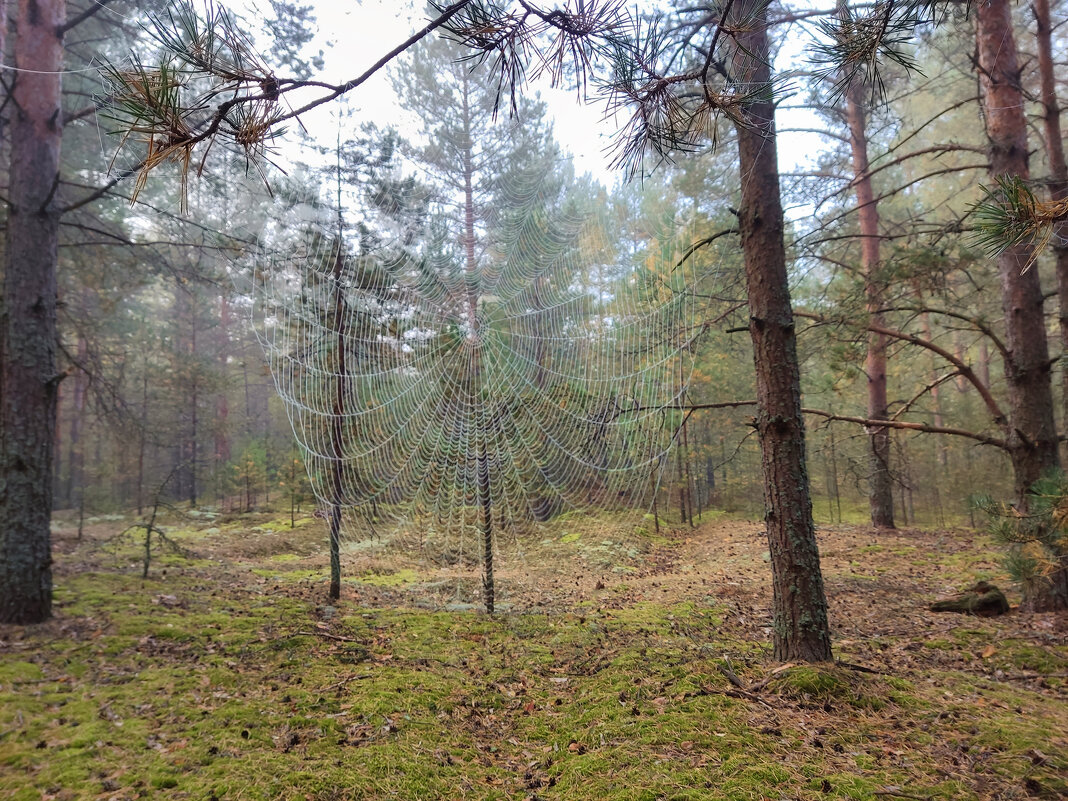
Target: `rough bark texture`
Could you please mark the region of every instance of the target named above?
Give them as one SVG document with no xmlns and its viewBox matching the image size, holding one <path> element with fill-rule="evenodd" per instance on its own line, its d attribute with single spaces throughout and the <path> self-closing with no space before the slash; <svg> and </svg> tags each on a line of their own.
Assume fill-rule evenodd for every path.
<svg viewBox="0 0 1068 801">
<path fill-rule="evenodd" d="M 1066 164 L 1060 120 L 1060 109 L 1057 98 L 1051 37 L 1051 24 L 1049 0 L 1035 0 L 1033 7 L 1036 20 L 1041 99 L 1043 110 L 1043 125 L 1049 169 L 1048 185 L 1052 200 L 1060 200 L 1068 197 L 1068 168 Z M 1058 285 L 1059 323 L 1061 342 L 1062 426 L 1068 426 L 1068 364 L 1064 364 L 1068 356 L 1068 223 L 1062 222 L 1056 226 L 1052 242 Z M 1068 609 L 1068 553 L 1058 553 L 1059 568 L 1054 570 L 1049 578 L 1049 586 L 1031 594 L 1029 601 L 1037 608 L 1043 610 Z M 1068 452 L 1062 450 L 1062 458 L 1068 458 Z"/>
<path fill-rule="evenodd" d="M 1036 36 L 1044 135 L 1049 169 L 1048 183 L 1051 199 L 1058 200 L 1068 197 L 1068 168 L 1066 164 L 1060 120 L 1060 109 L 1056 92 L 1055 71 L 1051 37 L 1051 24 L 1049 0 L 1034 0 L 1033 9 L 1036 20 Z M 1068 357 L 1068 274 L 1068 223 L 1062 222 L 1056 226 L 1052 247 L 1055 259 L 1058 288 L 1060 333 L 1062 346 L 1062 360 Z M 1062 363 L 1062 408 L 1065 413 L 1064 420 L 1068 422 L 1068 371 Z"/>
<path fill-rule="evenodd" d="M 1010 410 L 1008 437 L 1009 452 L 1013 464 L 1017 501 L 1026 505 L 1026 491 L 1046 470 L 1059 464 L 1057 434 L 1054 421 L 1050 365 L 1043 309 L 1043 299 L 1038 269 L 1028 269 L 1033 253 L 1031 245 L 1021 244 L 1008 249 L 998 257 L 1008 353 L 1005 370 Z M 1010 8 L 1007 0 L 991 0 L 977 4 L 977 53 L 982 102 L 988 139 L 991 177 L 1018 176 L 1025 180 L 1029 177 L 1028 165 L 1027 132 Z"/>
<path fill-rule="evenodd" d="M 858 82 L 846 91 L 846 118 L 849 129 L 861 240 L 862 270 L 864 275 L 867 310 L 874 325 L 882 326 L 886 322 L 879 310 L 884 306 L 881 280 L 878 274 L 880 255 L 879 217 L 869 169 L 866 117 L 863 103 L 864 89 Z M 869 448 L 869 506 L 872 526 L 894 529 L 892 482 L 890 466 L 890 433 L 888 428 L 868 428 Z M 873 420 L 887 419 L 887 336 L 872 330 L 869 334 L 866 362 L 868 396 L 867 417 Z"/>
<path fill-rule="evenodd" d="M 60 0 L 19 0 L 15 62 L 21 72 L 14 75 L 9 202 L 4 263 L 3 304 L 0 314 L 0 559 L 0 622 L 27 623 L 41 622 L 51 616 L 51 567 L 50 514 L 52 503 L 52 469 L 58 377 L 56 367 L 56 275 L 59 211 L 55 196 L 58 185 L 61 136 L 60 75 L 63 52 L 61 28 L 65 4 Z"/>
<path fill-rule="evenodd" d="M 774 122 L 774 107 L 770 98 L 753 102 L 746 106 L 744 124 L 738 126 L 741 202 L 739 224 L 744 256 L 757 389 L 757 414 L 755 423 L 761 444 L 766 526 L 773 576 L 773 656 L 778 660 L 826 661 L 832 659 L 826 601 L 814 528 L 807 470 L 794 323 L 787 277 Z M 770 82 L 769 46 L 766 30 L 766 7 L 755 0 L 746 0 L 735 6 L 737 18 L 746 20 L 733 60 L 734 76 L 745 84 L 764 86 Z"/>
</svg>

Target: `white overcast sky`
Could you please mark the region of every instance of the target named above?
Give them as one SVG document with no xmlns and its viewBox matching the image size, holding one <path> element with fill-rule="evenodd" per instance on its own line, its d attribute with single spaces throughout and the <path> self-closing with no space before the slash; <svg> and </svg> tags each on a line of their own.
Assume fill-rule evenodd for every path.
<svg viewBox="0 0 1068 801">
<path fill-rule="evenodd" d="M 423 2 L 376 0 L 310 0 L 317 18 L 318 34 L 312 49 L 322 48 L 326 64 L 321 78 L 332 83 L 340 83 L 362 73 L 383 55 L 425 24 L 427 19 Z M 575 93 L 539 84 L 536 88 L 549 105 L 557 141 L 574 156 L 577 174 L 588 172 L 607 185 L 619 180 L 619 171 L 609 169 L 610 156 L 606 149 L 616 128 L 611 121 L 605 121 L 603 106 L 596 103 L 584 104 L 577 102 Z M 403 124 L 402 99 L 394 98 L 386 70 L 347 96 L 346 107 L 353 110 L 357 119 L 372 120 L 380 124 Z M 812 164 L 815 157 L 825 146 L 815 135 L 788 134 L 780 137 L 779 146 L 780 167 L 784 172 L 795 171 Z M 309 130 L 318 131 L 324 141 L 334 142 L 338 123 L 336 103 L 308 115 L 304 122 Z M 820 123 L 807 112 L 779 111 L 779 127 L 818 128 Z M 778 70 L 802 49 L 803 36 L 795 28 L 779 58 Z M 243 0 L 254 8 L 257 0 Z"/>
</svg>

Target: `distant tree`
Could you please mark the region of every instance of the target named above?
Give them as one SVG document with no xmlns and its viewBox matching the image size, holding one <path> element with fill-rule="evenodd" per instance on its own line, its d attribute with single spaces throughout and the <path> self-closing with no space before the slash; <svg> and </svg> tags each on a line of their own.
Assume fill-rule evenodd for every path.
<svg viewBox="0 0 1068 801">
<path fill-rule="evenodd" d="M 868 313 L 876 326 L 884 323 L 885 292 L 880 259 L 880 218 L 869 164 L 867 122 L 867 101 L 872 95 L 873 88 L 865 84 L 859 75 L 852 75 L 845 84 L 842 93 L 842 102 L 849 138 L 854 178 L 853 183 L 857 204 L 864 292 Z M 873 526 L 893 529 L 894 522 L 891 467 L 890 429 L 873 425 L 867 430 L 870 452 L 868 483 L 870 518 Z M 887 380 L 887 357 L 888 341 L 886 335 L 875 331 L 869 331 L 864 371 L 867 381 L 867 418 L 873 420 L 887 419 L 888 415 Z M 847 22 L 850 18 L 850 13 L 845 0 L 838 0 L 839 16 Z"/>
</svg>

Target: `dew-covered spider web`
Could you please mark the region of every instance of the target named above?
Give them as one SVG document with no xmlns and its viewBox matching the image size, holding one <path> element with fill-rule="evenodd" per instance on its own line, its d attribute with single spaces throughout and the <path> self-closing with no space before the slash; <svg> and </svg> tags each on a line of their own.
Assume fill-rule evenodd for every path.
<svg viewBox="0 0 1068 801">
<path fill-rule="evenodd" d="M 676 244 L 692 241 L 667 223 L 662 231 L 623 234 L 627 224 L 616 209 L 594 196 L 583 202 L 560 202 L 560 189 L 543 169 L 512 173 L 484 193 L 494 204 L 471 215 L 472 202 L 440 202 L 440 194 L 401 181 L 415 196 L 393 197 L 396 206 L 425 209 L 416 234 L 409 223 L 378 224 L 372 236 L 361 223 L 310 231 L 281 247 L 276 243 L 255 257 L 253 320 L 306 465 L 314 493 L 342 540 L 359 541 L 380 536 L 444 562 L 492 565 L 492 556 L 540 539 L 560 518 L 577 512 L 612 513 L 638 521 L 650 505 L 679 429 L 679 406 L 692 369 L 694 295 Z"/>
</svg>

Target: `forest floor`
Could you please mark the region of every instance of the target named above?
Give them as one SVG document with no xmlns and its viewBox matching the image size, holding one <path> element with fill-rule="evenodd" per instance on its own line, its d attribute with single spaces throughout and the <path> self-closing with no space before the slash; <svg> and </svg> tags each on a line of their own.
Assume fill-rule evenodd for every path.
<svg viewBox="0 0 1068 801">
<path fill-rule="evenodd" d="M 0 626 L 0 798 L 27 799 L 739 799 L 999 799 L 1068 797 L 1068 618 L 1018 612 L 991 619 L 929 613 L 928 603 L 983 578 L 1009 587 L 988 536 L 968 530 L 879 532 L 852 526 L 822 528 L 819 534 L 839 665 L 777 665 L 770 659 L 769 567 L 760 525 L 725 518 L 655 536 L 619 538 L 601 520 L 573 518 L 498 566 L 500 613 L 489 617 L 473 606 L 480 573 L 474 564 L 435 570 L 374 540 L 345 549 L 342 599 L 327 601 L 324 521 L 306 518 L 295 529 L 275 516 L 200 517 L 164 525 L 183 552 L 155 551 L 148 579 L 141 579 L 143 529 L 118 534 L 130 521 L 96 520 L 79 540 L 72 525 L 56 527 L 56 619 L 36 627 Z"/>
</svg>

